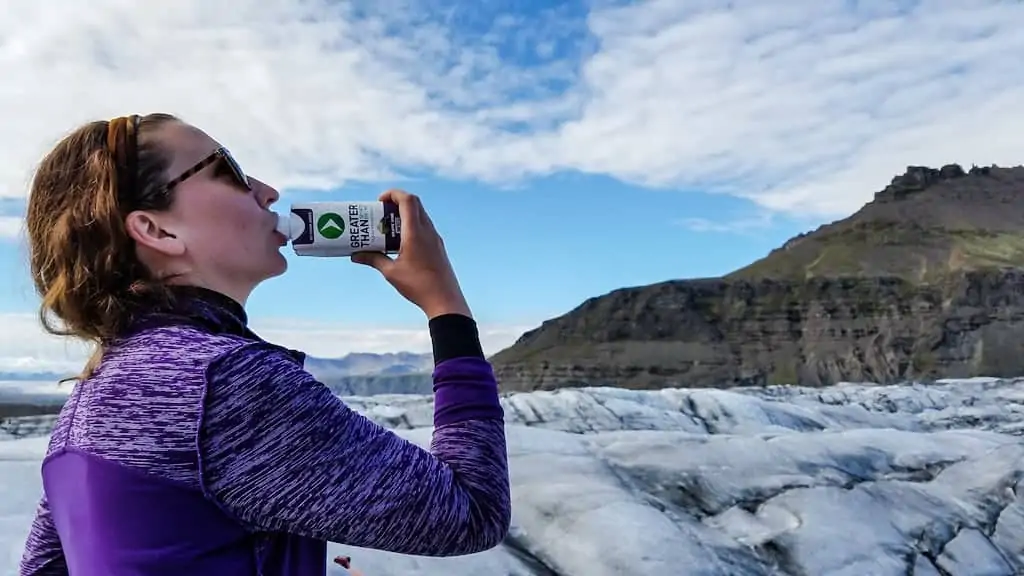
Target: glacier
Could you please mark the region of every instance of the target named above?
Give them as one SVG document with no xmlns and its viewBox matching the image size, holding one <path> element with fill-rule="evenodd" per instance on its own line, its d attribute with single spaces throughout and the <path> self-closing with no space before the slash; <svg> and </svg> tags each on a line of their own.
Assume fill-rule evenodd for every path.
<svg viewBox="0 0 1024 576">
<path fill-rule="evenodd" d="M 886 386 L 850 382 L 826 388 L 776 386 L 763 388 L 634 390 L 595 388 L 504 394 L 513 497 L 513 526 L 504 544 L 486 552 L 457 558 L 422 558 L 332 544 L 330 553 L 348 555 L 364 576 L 435 575 L 499 576 L 784 575 L 895 575 L 1008 576 L 1024 571 L 1024 379 L 977 378 Z M 30 416 L 0 422 L 0 576 L 15 573 L 40 489 L 39 466 L 54 416 Z M 343 397 L 350 406 L 423 447 L 430 445 L 432 397 L 419 395 Z M 328 561 L 330 574 L 341 576 L 348 571 Z"/>
</svg>

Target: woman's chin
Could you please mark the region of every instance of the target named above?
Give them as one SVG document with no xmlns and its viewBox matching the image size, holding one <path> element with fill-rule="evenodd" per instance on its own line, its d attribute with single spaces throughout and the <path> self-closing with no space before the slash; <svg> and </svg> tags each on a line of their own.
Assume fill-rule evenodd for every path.
<svg viewBox="0 0 1024 576">
<path fill-rule="evenodd" d="M 272 255 L 268 264 L 265 268 L 264 277 L 269 279 L 284 274 L 288 268 L 288 260 L 279 250 Z"/>
<path fill-rule="evenodd" d="M 276 276 L 280 275 L 286 272 L 288 268 L 288 261 L 286 257 L 280 251 L 276 253 L 275 271 L 277 271 L 272 275 Z"/>
</svg>

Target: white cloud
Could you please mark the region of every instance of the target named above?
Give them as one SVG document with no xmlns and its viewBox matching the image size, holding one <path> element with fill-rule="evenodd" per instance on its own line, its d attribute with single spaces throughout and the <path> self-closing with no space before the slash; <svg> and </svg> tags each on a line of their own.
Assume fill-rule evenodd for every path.
<svg viewBox="0 0 1024 576">
<path fill-rule="evenodd" d="M 310 355 L 327 358 L 342 356 L 351 352 L 381 353 L 403 351 L 422 353 L 432 351 L 429 333 L 425 324 L 421 327 L 398 326 L 394 327 L 368 326 L 354 326 L 350 324 L 340 327 L 336 325 L 304 320 L 274 319 L 261 320 L 253 318 L 252 329 L 264 339 L 304 351 Z M 479 328 L 481 343 L 486 355 L 491 355 L 512 344 L 524 332 L 535 327 L 539 323 L 532 325 L 495 325 L 481 324 Z"/>
<path fill-rule="evenodd" d="M 772 227 L 774 220 L 771 212 L 764 211 L 756 215 L 731 219 L 717 220 L 693 217 L 683 218 L 677 221 L 678 224 L 694 232 L 702 233 L 747 234 L 755 231 L 768 229 Z"/>
<path fill-rule="evenodd" d="M 403 351 L 418 352 L 429 352 L 431 348 L 427 327 L 362 327 L 348 325 L 344 327 L 304 320 L 270 319 L 253 318 L 251 324 L 253 330 L 266 340 L 306 352 L 311 355 L 328 358 L 343 356 L 352 352 L 365 352 L 378 353 Z M 25 313 L 0 313 L 0 372 L 26 373 L 41 372 L 53 372 L 71 375 L 80 371 L 91 349 L 74 339 L 51 336 L 43 331 L 36 315 Z M 479 328 L 484 352 L 489 355 L 511 344 L 525 331 L 535 326 L 506 326 L 481 324 Z"/>
<path fill-rule="evenodd" d="M 37 315 L 26 313 L 0 313 L 0 371 L 24 373 L 39 372 L 51 372 L 72 374 L 80 370 L 89 354 L 89 348 L 76 340 L 49 335 L 43 331 Z"/>
<path fill-rule="evenodd" d="M 6 111 L 0 163 L 0 195 L 23 196 L 32 165 L 53 140 L 80 121 L 134 111 L 166 110 L 179 113 L 234 148 L 251 170 L 276 185 L 333 188 L 349 179 L 384 178 L 403 168 L 428 169 L 447 176 L 483 178 L 495 183 L 565 168 L 603 174 L 650 186 L 706 187 L 750 198 L 771 209 L 811 215 L 834 215 L 855 209 L 909 164 L 1019 164 L 1024 121 L 1019 63 L 1024 55 L 1024 3 L 1014 0 L 919 0 L 914 2 L 821 0 L 653 0 L 626 6 L 596 4 L 586 21 L 573 21 L 556 11 L 520 30 L 514 18 L 499 19 L 485 34 L 467 33 L 457 26 L 468 16 L 451 8 L 430 19 L 421 10 L 438 3 L 396 0 L 371 4 L 371 16 L 357 19 L 352 5 L 326 0 L 127 1 L 12 0 L 0 16 L 0 107 Z M 527 68 L 501 58 L 499 41 L 531 49 L 544 65 Z M 557 59 L 560 38 L 584 27 L 589 43 Z"/>
</svg>

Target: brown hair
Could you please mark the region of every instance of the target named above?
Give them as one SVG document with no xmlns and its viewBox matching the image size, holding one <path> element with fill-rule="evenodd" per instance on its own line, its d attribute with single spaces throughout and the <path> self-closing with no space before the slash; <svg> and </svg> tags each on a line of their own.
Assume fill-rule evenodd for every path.
<svg viewBox="0 0 1024 576">
<path fill-rule="evenodd" d="M 143 117 L 133 116 L 87 123 L 66 136 L 42 159 L 33 178 L 26 211 L 26 220 L 32 280 L 42 300 L 39 313 L 43 328 L 51 334 L 76 337 L 96 345 L 96 351 L 78 378 L 87 378 L 98 362 L 105 346 L 129 325 L 142 305 L 170 298 L 166 288 L 139 260 L 125 226 L 125 217 L 133 210 L 166 210 L 174 200 L 166 185 L 170 156 L 154 135 L 157 128 L 178 118 L 167 114 L 151 114 Z"/>
</svg>

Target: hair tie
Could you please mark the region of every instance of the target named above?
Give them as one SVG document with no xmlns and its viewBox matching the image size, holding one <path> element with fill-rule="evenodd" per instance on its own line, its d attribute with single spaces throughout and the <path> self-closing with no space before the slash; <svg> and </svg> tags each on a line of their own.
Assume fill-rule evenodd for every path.
<svg viewBox="0 0 1024 576">
<path fill-rule="evenodd" d="M 117 170 L 117 186 L 119 198 L 124 198 L 126 192 L 134 195 L 136 183 L 137 169 L 137 155 L 138 151 L 137 136 L 139 121 L 138 115 L 116 117 L 108 122 L 107 137 L 107 147 L 115 162 Z"/>
</svg>

